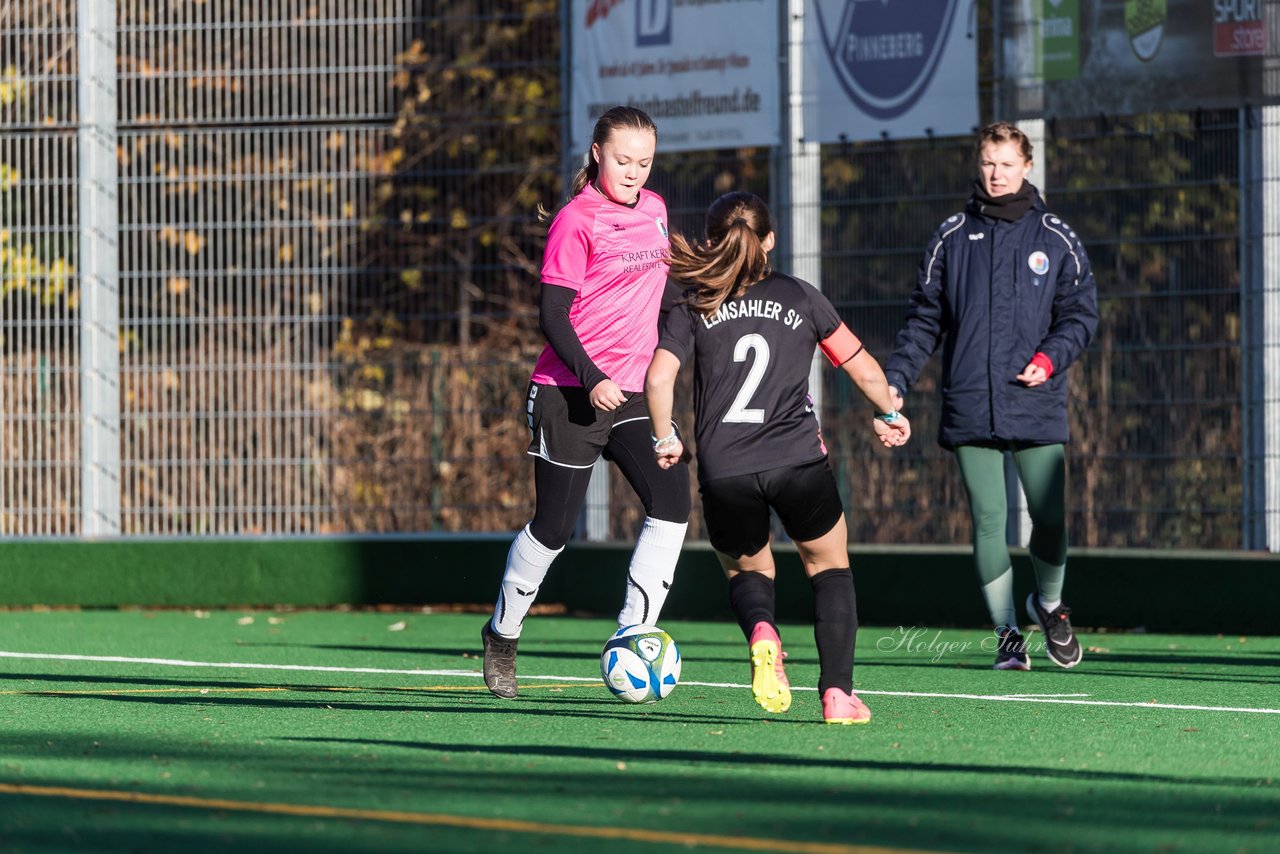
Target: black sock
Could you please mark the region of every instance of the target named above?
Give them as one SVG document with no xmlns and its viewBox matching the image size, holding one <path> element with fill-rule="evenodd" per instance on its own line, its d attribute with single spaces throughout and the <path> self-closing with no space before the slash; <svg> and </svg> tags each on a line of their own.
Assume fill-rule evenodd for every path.
<svg viewBox="0 0 1280 854">
<path fill-rule="evenodd" d="M 835 687 L 847 692 L 852 692 L 852 677 L 857 627 L 856 596 L 850 568 L 836 568 L 819 572 L 810 579 L 814 596 L 814 633 L 820 664 L 819 693 Z"/>
<path fill-rule="evenodd" d="M 731 608 L 745 636 L 749 642 L 752 629 L 757 623 L 762 621 L 773 625 L 775 617 L 775 587 L 772 579 L 759 572 L 742 571 L 732 578 L 729 583 L 729 600 Z"/>
</svg>

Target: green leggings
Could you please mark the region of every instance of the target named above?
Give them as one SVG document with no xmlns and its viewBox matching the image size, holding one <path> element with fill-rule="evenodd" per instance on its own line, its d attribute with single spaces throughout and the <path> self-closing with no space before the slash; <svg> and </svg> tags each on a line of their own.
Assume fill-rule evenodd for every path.
<svg viewBox="0 0 1280 854">
<path fill-rule="evenodd" d="M 1036 445 L 1010 443 L 1006 446 L 966 445 L 956 447 L 955 453 L 968 495 L 973 529 L 974 557 L 980 580 L 986 586 L 1009 571 L 1011 564 L 1006 538 L 1007 505 L 1003 453 L 1011 450 L 1026 499 L 1032 524 L 1029 552 L 1036 573 L 1038 593 L 1044 601 L 1060 600 L 1067 553 L 1067 539 L 1065 519 L 1065 465 L 1063 444 Z"/>
</svg>

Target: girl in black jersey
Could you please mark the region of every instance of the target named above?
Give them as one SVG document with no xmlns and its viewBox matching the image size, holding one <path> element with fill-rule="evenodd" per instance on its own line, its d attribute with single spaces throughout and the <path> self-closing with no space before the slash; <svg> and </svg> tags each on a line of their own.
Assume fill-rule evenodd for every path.
<svg viewBox="0 0 1280 854">
<path fill-rule="evenodd" d="M 750 645 L 753 695 L 766 712 L 785 712 L 792 702 L 774 615 L 775 562 L 769 545 L 771 508 L 795 543 L 814 592 L 814 632 L 819 655 L 823 718 L 830 724 L 868 723 L 871 711 L 851 692 L 857 617 L 843 508 L 809 396 L 808 378 L 815 346 L 844 371 L 877 409 L 872 425 L 881 442 L 890 448 L 904 444 L 911 434 L 907 419 L 894 410 L 884 371 L 841 320 L 831 303 L 809 283 L 771 271 L 767 257 L 775 242 L 768 206 L 756 195 L 736 191 L 717 198 L 706 214 L 706 239 L 692 243 L 672 233 L 670 275 L 688 288 L 684 301 L 673 308 L 646 376 L 646 397 L 658 463 L 666 469 L 678 464 L 685 450 L 671 420 L 674 383 L 681 364 L 693 358 L 695 369 L 695 410 L 698 477 L 708 535 L 729 580 L 730 605 Z"/>
</svg>

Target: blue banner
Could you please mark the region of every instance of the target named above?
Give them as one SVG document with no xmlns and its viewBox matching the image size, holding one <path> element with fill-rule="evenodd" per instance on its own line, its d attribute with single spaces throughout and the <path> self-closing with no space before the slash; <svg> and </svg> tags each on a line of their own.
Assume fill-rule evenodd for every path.
<svg viewBox="0 0 1280 854">
<path fill-rule="evenodd" d="M 804 139 L 821 142 L 903 137 L 970 134 L 978 123 L 976 35 L 973 18 L 973 0 L 807 0 L 804 25 Z"/>
</svg>

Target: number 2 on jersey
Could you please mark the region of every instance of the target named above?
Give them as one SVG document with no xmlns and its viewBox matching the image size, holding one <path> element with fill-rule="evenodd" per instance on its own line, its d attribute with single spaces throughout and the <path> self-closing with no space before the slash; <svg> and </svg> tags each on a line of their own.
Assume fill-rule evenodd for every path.
<svg viewBox="0 0 1280 854">
<path fill-rule="evenodd" d="M 767 340 L 759 334 L 752 333 L 743 336 L 736 343 L 733 356 L 735 362 L 745 362 L 751 357 L 752 361 L 747 376 L 729 409 L 721 421 L 727 423 L 764 423 L 766 413 L 761 408 L 746 408 L 765 374 L 770 360 L 770 352 Z"/>
</svg>

